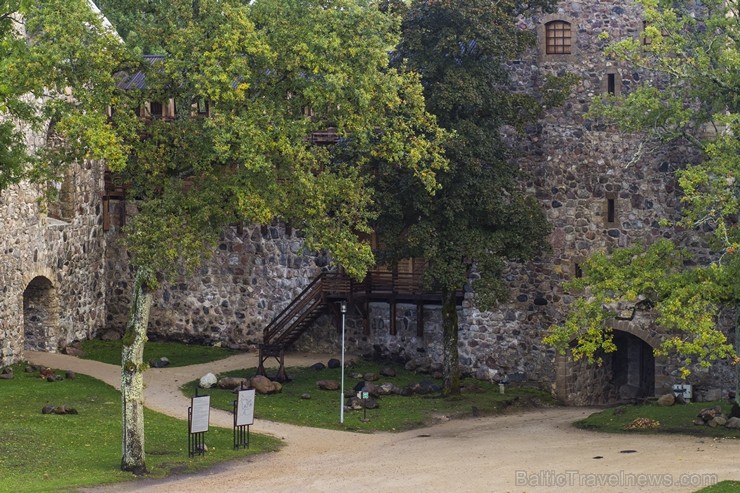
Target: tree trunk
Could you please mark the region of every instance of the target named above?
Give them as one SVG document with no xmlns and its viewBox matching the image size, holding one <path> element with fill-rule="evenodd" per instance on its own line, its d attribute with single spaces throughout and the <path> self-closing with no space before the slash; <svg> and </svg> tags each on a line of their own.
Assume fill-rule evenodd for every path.
<svg viewBox="0 0 740 493">
<path fill-rule="evenodd" d="M 442 290 L 443 353 L 443 393 L 446 395 L 456 395 L 460 393 L 460 375 L 459 364 L 458 341 L 459 325 L 456 302 L 455 291 Z"/>
<path fill-rule="evenodd" d="M 145 343 L 147 339 L 147 328 L 152 300 L 152 289 L 150 288 L 151 272 L 147 269 L 139 267 L 137 271 L 133 291 L 133 299 L 130 316 L 123 339 L 121 397 L 122 395 L 122 452 L 121 469 L 138 475 L 146 473 L 144 441 L 143 370 L 143 352 Z"/>
</svg>

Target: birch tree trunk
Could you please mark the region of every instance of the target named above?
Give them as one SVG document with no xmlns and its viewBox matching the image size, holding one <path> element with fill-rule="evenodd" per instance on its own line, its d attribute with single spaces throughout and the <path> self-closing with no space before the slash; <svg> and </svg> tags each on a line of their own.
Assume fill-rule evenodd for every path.
<svg viewBox="0 0 740 493">
<path fill-rule="evenodd" d="M 459 323 L 456 302 L 455 291 L 449 291 L 445 289 L 442 293 L 443 353 L 443 393 L 446 395 L 456 395 L 460 393 L 460 377 L 458 343 Z"/>
<path fill-rule="evenodd" d="M 150 286 L 152 275 L 148 269 L 139 267 L 136 274 L 133 292 L 133 299 L 130 316 L 123 339 L 121 392 L 122 400 L 122 452 L 121 469 L 138 475 L 146 473 L 144 441 L 143 370 L 143 352 L 145 343 L 147 339 L 147 327 L 152 301 L 152 290 Z"/>
</svg>

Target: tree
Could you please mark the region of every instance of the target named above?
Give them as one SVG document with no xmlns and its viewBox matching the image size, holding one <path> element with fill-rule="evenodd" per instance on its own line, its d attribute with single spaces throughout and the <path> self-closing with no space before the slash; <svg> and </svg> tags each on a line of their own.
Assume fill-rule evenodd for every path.
<svg viewBox="0 0 740 493">
<path fill-rule="evenodd" d="M 614 351 L 611 332 L 604 324 L 614 313 L 613 306 L 633 306 L 639 302 L 655 308 L 657 321 L 670 335 L 657 352 L 675 354 L 682 358 L 684 376 L 692 362 L 705 366 L 734 354 L 725 335 L 715 324 L 720 308 L 731 306 L 739 316 L 740 286 L 737 275 L 740 270 L 738 216 L 740 209 L 737 179 L 740 169 L 740 50 L 740 25 L 737 1 L 712 0 L 698 4 L 686 1 L 644 0 L 646 27 L 642 39 L 617 40 L 607 49 L 610 55 L 629 62 L 643 73 L 647 82 L 625 97 L 594 101 L 593 114 L 617 124 L 625 130 L 642 132 L 645 138 L 667 143 L 682 139 L 693 144 L 702 157 L 698 164 L 687 163 L 677 174 L 683 193 L 684 217 L 680 226 L 712 230 L 712 237 L 706 239 L 716 254 L 707 265 L 695 267 L 684 265 L 685 254 L 664 240 L 646 249 L 635 248 L 614 252 L 608 265 L 605 254 L 597 254 L 585 264 L 584 278 L 571 285 L 586 290 L 562 326 L 553 326 L 547 340 L 563 352 L 575 338 L 574 357 L 597 358 L 597 350 Z M 740 354 L 740 322 L 739 318 L 735 330 L 736 354 Z M 735 396 L 740 404 L 740 387 Z"/>
<path fill-rule="evenodd" d="M 100 16 L 93 11 L 85 0 L 34 2 L 5 0 L 0 3 L 0 112 L 3 116 L 0 120 L 0 190 L 25 180 L 44 185 L 50 181 L 59 181 L 68 164 L 86 159 L 106 159 L 114 165 L 124 159 L 107 119 L 108 102 L 114 86 L 113 72 L 120 62 L 120 44 L 116 36 L 102 25 Z M 46 146 L 36 147 L 26 140 L 29 131 L 50 137 Z"/>
<path fill-rule="evenodd" d="M 369 246 L 359 241 L 358 234 L 369 231 L 373 199 L 364 170 L 371 159 L 383 159 L 393 168 L 408 171 L 429 190 L 434 188 L 436 170 L 444 164 L 438 142 L 442 134 L 425 108 L 417 77 L 388 66 L 387 50 L 397 43 L 397 19 L 365 0 L 218 0 L 146 2 L 146 15 L 137 18 L 134 51 L 155 46 L 158 56 L 145 57 L 120 80 L 112 119 L 118 135 L 130 150 L 128 162 L 120 171 L 137 200 L 139 212 L 127 228 L 127 244 L 136 268 L 134 303 L 124 339 L 122 378 L 124 421 L 122 469 L 145 472 L 143 421 L 142 354 L 152 296 L 162 279 L 182 268 L 192 268 L 207 254 L 225 226 L 240 221 L 265 224 L 277 218 L 288 221 L 303 233 L 307 247 L 327 249 L 349 274 L 361 278 L 374 260 Z M 312 146 L 310 135 L 334 127 L 339 143 L 335 146 Z M 357 156 L 350 163 L 334 158 L 340 150 Z M 127 4 L 110 0 L 110 7 Z"/>
<path fill-rule="evenodd" d="M 538 114 L 541 105 L 533 97 L 510 92 L 505 64 L 534 42 L 533 36 L 516 29 L 512 19 L 527 10 L 550 6 L 548 2 L 527 4 L 511 1 L 413 1 L 404 18 L 402 40 L 393 56 L 396 66 L 420 73 L 428 110 L 436 116 L 440 125 L 453 135 L 444 146 L 450 166 L 438 175 L 439 189 L 434 196 L 423 194 L 414 176 L 379 162 L 373 173 L 382 209 L 374 227 L 385 251 L 381 260 L 392 263 L 406 257 L 423 257 L 427 263 L 425 278 L 427 285 L 442 292 L 444 392 L 448 394 L 459 393 L 457 293 L 463 289 L 473 275 L 477 277 L 474 285 L 478 306 L 485 307 L 502 298 L 507 290 L 500 276 L 509 261 L 531 258 L 546 249 L 549 226 L 538 203 L 521 189 L 518 168 L 511 161 L 511 153 L 499 136 L 503 124 L 520 128 Z"/>
</svg>

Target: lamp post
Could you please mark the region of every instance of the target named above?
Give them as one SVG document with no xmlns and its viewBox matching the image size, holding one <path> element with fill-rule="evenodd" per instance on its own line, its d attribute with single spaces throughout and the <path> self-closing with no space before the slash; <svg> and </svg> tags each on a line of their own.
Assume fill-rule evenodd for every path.
<svg viewBox="0 0 740 493">
<path fill-rule="evenodd" d="M 346 306 L 346 301 L 342 301 L 340 305 L 341 317 L 341 324 L 342 338 L 341 347 L 342 345 L 341 354 L 341 380 L 340 403 L 340 424 L 343 424 L 344 418 L 344 381 L 345 359 L 345 328 Z"/>
</svg>

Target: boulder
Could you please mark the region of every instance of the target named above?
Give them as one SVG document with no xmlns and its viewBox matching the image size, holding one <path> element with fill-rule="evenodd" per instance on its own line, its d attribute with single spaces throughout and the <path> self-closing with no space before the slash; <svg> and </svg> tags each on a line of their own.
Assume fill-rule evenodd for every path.
<svg viewBox="0 0 740 493">
<path fill-rule="evenodd" d="M 377 392 L 380 396 L 385 395 L 398 394 L 399 388 L 395 384 L 386 382 L 377 387 Z"/>
<path fill-rule="evenodd" d="M 365 385 L 360 391 L 364 392 L 368 392 L 371 396 L 378 397 L 382 394 L 381 393 L 379 386 L 370 382 L 366 382 Z"/>
<path fill-rule="evenodd" d="M 725 426 L 726 428 L 739 429 L 740 429 L 740 417 L 732 417 L 726 420 Z"/>
<path fill-rule="evenodd" d="M 199 384 L 200 388 L 208 389 L 217 384 L 218 378 L 212 373 L 208 373 L 200 378 Z"/>
<path fill-rule="evenodd" d="M 340 359 L 332 358 L 328 360 L 327 365 L 328 368 L 333 369 L 339 368 L 341 367 L 341 363 Z"/>
<path fill-rule="evenodd" d="M 275 381 L 271 382 L 273 383 L 274 389 L 272 393 L 280 393 L 282 392 L 283 384 L 279 382 Z"/>
<path fill-rule="evenodd" d="M 153 359 L 149 361 L 149 366 L 152 368 L 163 368 L 169 365 L 170 363 L 169 359 L 165 357 L 162 357 L 157 359 Z"/>
<path fill-rule="evenodd" d="M 348 399 L 346 403 L 346 407 L 352 410 L 359 410 L 363 409 L 362 399 L 359 398 L 355 396 L 353 396 Z"/>
<path fill-rule="evenodd" d="M 710 408 L 705 408 L 699 411 L 697 416 L 702 419 L 705 423 L 708 422 L 717 416 L 722 416 L 722 409 L 718 406 Z"/>
<path fill-rule="evenodd" d="M 0 372 L 0 374 L 13 374 L 13 368 L 11 367 L 4 367 Z"/>
<path fill-rule="evenodd" d="M 365 409 L 375 409 L 379 407 L 377 400 L 371 397 L 370 398 L 361 400 L 362 403 Z"/>
<path fill-rule="evenodd" d="M 370 382 L 375 381 L 379 379 L 379 375 L 377 373 L 369 372 L 363 375 L 364 380 Z"/>
<path fill-rule="evenodd" d="M 116 341 L 121 339 L 121 335 L 118 331 L 111 329 L 102 334 L 101 339 L 101 340 L 106 341 Z"/>
<path fill-rule="evenodd" d="M 390 367 L 385 367 L 380 371 L 380 375 L 387 377 L 394 377 L 397 375 L 396 370 Z"/>
<path fill-rule="evenodd" d="M 717 416 L 711 420 L 708 424 L 713 427 L 716 426 L 725 426 L 727 422 L 727 419 L 723 416 Z"/>
<path fill-rule="evenodd" d="M 257 375 L 251 378 L 250 383 L 251 387 L 254 388 L 257 393 L 262 394 L 269 394 L 274 393 L 276 388 L 274 383 L 268 378 L 261 375 Z"/>
<path fill-rule="evenodd" d="M 84 355 L 84 352 L 80 349 L 73 346 L 67 346 L 63 348 L 61 352 L 64 354 L 76 357 L 80 357 Z"/>
<path fill-rule="evenodd" d="M 324 370 L 326 367 L 323 363 L 319 362 L 317 362 L 311 366 L 311 368 L 317 371 Z"/>
<path fill-rule="evenodd" d="M 0 374 L 0 379 L 13 379 L 14 377 L 13 373 L 2 373 L 4 374 Z"/>
<path fill-rule="evenodd" d="M 76 374 L 75 372 L 71 370 L 67 370 L 65 373 L 65 378 L 71 380 L 76 378 Z"/>
<path fill-rule="evenodd" d="M 317 386 L 320 390 L 327 390 L 332 391 L 339 390 L 340 386 L 339 382 L 332 380 L 321 380 L 316 382 Z"/>
<path fill-rule="evenodd" d="M 657 401 L 658 405 L 665 406 L 670 406 L 674 405 L 675 401 L 675 397 L 673 393 L 669 393 L 660 396 Z"/>
<path fill-rule="evenodd" d="M 249 379 L 240 377 L 223 377 L 218 380 L 217 386 L 222 389 L 241 389 L 243 384 L 243 388 L 246 389 L 249 387 Z"/>
<path fill-rule="evenodd" d="M 301 394 L 300 398 L 304 400 L 310 400 L 311 398 L 311 397 L 310 393 L 305 393 Z"/>
</svg>

